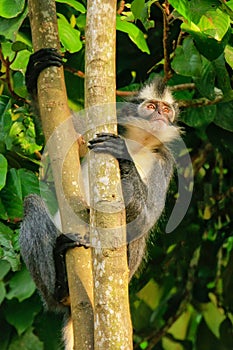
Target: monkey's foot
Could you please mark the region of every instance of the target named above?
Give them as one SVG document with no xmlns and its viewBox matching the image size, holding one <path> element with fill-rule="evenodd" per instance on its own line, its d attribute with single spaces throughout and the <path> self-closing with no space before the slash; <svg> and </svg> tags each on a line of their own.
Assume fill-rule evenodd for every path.
<svg viewBox="0 0 233 350">
<path fill-rule="evenodd" d="M 80 247 L 88 248 L 90 247 L 90 243 L 89 238 L 86 234 L 84 237 L 79 234 L 60 234 L 57 239 L 55 248 L 54 250 L 55 254 L 61 254 L 66 253 L 67 250 L 71 248 Z"/>
<path fill-rule="evenodd" d="M 111 155 L 117 159 L 118 160 L 128 160 L 132 161 L 132 159 L 129 153 L 124 139 L 117 135 L 110 133 L 98 133 L 95 138 L 89 141 L 88 147 L 92 150 L 97 153 L 106 153 Z"/>
<path fill-rule="evenodd" d="M 89 238 L 86 236 L 82 236 L 78 234 L 61 234 L 57 239 L 56 244 L 54 248 L 54 258 L 56 274 L 56 283 L 55 287 L 54 296 L 56 300 L 65 304 L 69 296 L 69 292 L 67 275 L 65 255 L 68 249 L 79 247 L 89 248 L 90 246 Z"/>
<path fill-rule="evenodd" d="M 46 68 L 53 66 L 59 67 L 62 66 L 62 57 L 61 55 L 56 49 L 52 48 L 44 48 L 37 51 L 30 56 L 25 76 L 26 85 L 29 93 L 33 93 L 36 92 L 37 88 L 37 81 L 40 73 Z"/>
</svg>

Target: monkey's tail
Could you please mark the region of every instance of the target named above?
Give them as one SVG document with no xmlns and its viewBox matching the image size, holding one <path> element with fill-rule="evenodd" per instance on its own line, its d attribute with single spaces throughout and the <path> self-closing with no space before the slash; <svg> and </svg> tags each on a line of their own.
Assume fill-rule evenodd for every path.
<svg viewBox="0 0 233 350">
<path fill-rule="evenodd" d="M 65 350 L 73 350 L 74 342 L 73 325 L 72 318 L 71 320 L 70 314 L 68 318 L 66 314 L 65 318 L 65 322 L 63 330 L 63 338 L 65 346 Z"/>
</svg>

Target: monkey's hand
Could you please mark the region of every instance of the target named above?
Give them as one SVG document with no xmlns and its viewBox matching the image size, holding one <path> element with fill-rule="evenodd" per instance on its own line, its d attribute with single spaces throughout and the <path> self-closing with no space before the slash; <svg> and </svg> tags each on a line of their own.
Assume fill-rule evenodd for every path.
<svg viewBox="0 0 233 350">
<path fill-rule="evenodd" d="M 132 162 L 133 162 L 132 158 L 130 155 L 128 150 L 124 139 L 117 135 L 110 133 L 98 133 L 95 138 L 89 141 L 88 147 L 92 150 L 97 153 L 106 153 L 111 155 L 116 158 L 119 162 L 126 160 Z"/>
<path fill-rule="evenodd" d="M 132 158 L 128 150 L 124 139 L 114 134 L 100 133 L 102 134 L 97 134 L 97 137 L 90 141 L 88 147 L 92 150 L 97 153 L 105 153 L 110 154 L 118 160 L 120 169 L 122 185 L 123 192 L 126 209 L 126 215 L 127 223 L 132 221 L 143 211 L 146 206 L 147 190 L 146 186 L 143 182 L 139 174 Z"/>
<path fill-rule="evenodd" d="M 25 78 L 27 89 L 30 94 L 34 94 L 37 90 L 37 82 L 39 75 L 44 69 L 49 67 L 52 66 L 60 67 L 63 63 L 62 62 L 62 57 L 61 55 L 56 49 L 52 48 L 44 48 L 34 53 L 30 56 L 26 71 Z"/>
<path fill-rule="evenodd" d="M 61 302 L 66 305 L 69 295 L 68 283 L 66 267 L 65 255 L 68 249 L 78 247 L 83 247 L 86 249 L 90 247 L 89 237 L 86 234 L 83 238 L 80 234 L 61 234 L 57 238 L 53 253 L 54 257 L 56 276 L 55 292 L 54 298 L 59 302 Z"/>
</svg>

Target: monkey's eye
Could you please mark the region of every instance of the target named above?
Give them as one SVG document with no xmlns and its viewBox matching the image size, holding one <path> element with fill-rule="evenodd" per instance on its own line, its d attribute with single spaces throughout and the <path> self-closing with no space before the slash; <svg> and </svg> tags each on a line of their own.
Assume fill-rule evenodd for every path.
<svg viewBox="0 0 233 350">
<path fill-rule="evenodd" d="M 170 107 L 165 105 L 164 107 L 163 105 L 163 112 L 166 113 L 170 113 L 171 112 L 171 108 Z"/>
<path fill-rule="evenodd" d="M 146 108 L 149 110 L 155 110 L 156 106 L 155 108 L 155 104 L 151 103 L 150 103 L 146 105 Z"/>
</svg>

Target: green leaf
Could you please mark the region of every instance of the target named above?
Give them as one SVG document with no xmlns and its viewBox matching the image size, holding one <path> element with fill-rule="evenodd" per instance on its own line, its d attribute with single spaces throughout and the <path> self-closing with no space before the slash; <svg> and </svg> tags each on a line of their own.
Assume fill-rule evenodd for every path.
<svg viewBox="0 0 233 350">
<path fill-rule="evenodd" d="M 3 255 L 2 258 L 3 259 L 9 263 L 13 272 L 18 271 L 20 267 L 20 254 L 16 253 L 13 249 L 9 250 L 5 250 Z"/>
<path fill-rule="evenodd" d="M 3 203 L 1 197 L 0 198 L 0 218 L 3 220 L 8 220 L 7 212 L 6 211 Z"/>
<path fill-rule="evenodd" d="M 195 40 L 197 47 L 201 54 L 211 60 L 217 58 L 223 51 L 229 39 L 230 31 L 230 18 L 228 14 L 220 9 L 221 6 L 217 0 L 212 1 L 204 0 L 193 0 L 189 1 L 183 0 L 179 1 L 173 0 L 169 2 L 186 20 L 181 26 L 181 28 L 191 34 Z"/>
<path fill-rule="evenodd" d="M 14 274 L 9 283 L 9 287 L 10 289 L 7 295 L 7 299 L 10 300 L 14 298 L 16 298 L 21 302 L 26 299 L 27 299 L 34 293 L 36 289 L 35 284 L 32 279 L 28 271 L 25 266 L 24 266 L 21 271 L 18 271 Z"/>
<path fill-rule="evenodd" d="M 12 124 L 12 120 L 10 111 L 11 105 L 11 101 L 8 96 L 0 96 L 0 140 L 2 141 L 6 139 L 9 131 Z"/>
<path fill-rule="evenodd" d="M 0 190 L 4 187 L 6 182 L 7 168 L 7 160 L 1 153 L 0 156 Z"/>
<path fill-rule="evenodd" d="M 218 0 L 211 0 L 213 1 L 205 0 L 189 0 L 191 1 L 183 0 L 170 0 L 169 2 L 185 19 L 189 22 L 193 21 L 196 25 L 201 19 L 203 15 L 204 17 L 208 11 L 213 11 L 213 9 L 217 9 L 219 5 L 219 4 Z"/>
<path fill-rule="evenodd" d="M 192 35 L 195 41 L 197 48 L 201 54 L 210 60 L 213 60 L 220 56 L 223 52 L 231 34 L 231 29 L 228 25 L 226 32 L 224 29 L 224 36 L 222 37 L 223 32 L 222 34 L 214 35 L 214 37 L 209 35 L 207 31 L 201 31 L 201 29 L 194 24 L 192 23 L 183 23 L 181 26 L 182 29 L 186 31 Z M 218 36 L 218 35 L 221 36 L 221 40 L 217 40 Z M 216 28 L 214 26 L 213 28 L 213 32 L 216 32 Z"/>
<path fill-rule="evenodd" d="M 28 9 L 26 5 L 25 8 L 23 12 L 19 15 L 16 17 L 9 19 L 5 18 L 1 18 L 0 23 L 0 35 L 1 35 L 7 39 L 9 39 L 13 41 L 15 41 L 17 33 L 27 15 L 28 15 Z M 6 0 L 7 4 L 9 4 L 9 1 Z"/>
<path fill-rule="evenodd" d="M 65 48 L 67 50 L 71 53 L 77 52 L 81 50 L 82 46 L 82 43 L 80 39 L 80 33 L 76 28 L 75 30 L 63 15 L 58 13 L 58 26 L 60 38 L 62 44 Z"/>
<path fill-rule="evenodd" d="M 142 52 L 147 52 L 145 53 L 150 54 L 150 52 L 143 33 L 137 26 L 132 23 L 122 20 L 120 16 L 117 16 L 116 21 L 116 29 L 120 31 L 124 32 L 128 34 L 130 38 Z"/>
<path fill-rule="evenodd" d="M 233 143 L 232 132 L 226 130 L 221 127 L 217 126 L 216 123 L 212 123 L 207 127 L 206 132 L 206 134 L 213 145 L 215 147 L 219 149 L 228 150 L 232 153 L 233 153 Z M 223 286 L 227 286 L 228 288 L 228 284 L 229 283 L 224 280 L 223 282 Z M 224 274 L 227 274 L 227 269 L 226 267 Z M 231 295 L 229 295 L 229 299 L 231 303 Z M 227 304 L 228 303 L 225 299 L 225 303 Z M 231 278 L 231 274 L 229 278 L 230 280 Z M 216 135 L 218 135 L 217 139 Z M 227 288 L 227 292 L 228 294 L 228 290 Z M 233 287 L 233 282 L 232 285 Z"/>
<path fill-rule="evenodd" d="M 5 298 L 6 294 L 6 292 L 5 285 L 3 281 L 0 281 L 0 305 Z"/>
<path fill-rule="evenodd" d="M 216 73 L 215 68 L 212 63 L 203 57 L 202 61 L 203 61 L 201 76 L 200 78 L 194 78 L 194 80 L 196 87 L 201 94 L 203 96 L 211 100 L 215 98 L 215 89 L 214 91 L 215 85 L 215 81 Z"/>
<path fill-rule="evenodd" d="M 26 50 L 22 50 L 24 51 L 19 51 L 17 54 L 17 56 L 13 63 L 11 65 L 11 69 L 14 70 L 22 72 L 23 70 L 25 73 L 31 52 Z M 23 80 L 23 82 L 25 86 L 25 82 Z"/>
<path fill-rule="evenodd" d="M 157 307 L 162 294 L 162 290 L 158 285 L 152 278 L 137 294 L 138 297 L 142 300 L 153 310 Z"/>
<path fill-rule="evenodd" d="M 7 261 L 10 265 L 13 271 L 17 271 L 19 269 L 20 263 L 20 257 L 18 251 L 19 250 L 18 243 L 18 235 L 7 226 L 0 222 L 0 245 L 2 248 L 2 250 L 0 254 L 1 259 Z"/>
<path fill-rule="evenodd" d="M 217 58 L 217 59 L 213 61 L 213 64 L 215 71 L 218 83 L 218 88 L 222 90 L 225 100 L 227 97 L 230 101 L 231 100 L 233 99 L 232 93 L 232 90 L 230 78 L 228 73 L 223 55 L 222 55 Z"/>
<path fill-rule="evenodd" d="M 231 101 L 232 102 L 223 103 L 219 103 L 217 106 L 217 111 L 216 116 L 214 120 L 214 123 L 220 127 L 226 130 L 231 131 L 233 132 L 233 102 Z"/>
<path fill-rule="evenodd" d="M 12 242 L 14 231 L 8 226 L 7 226 L 1 222 L 0 223 L 0 243 L 3 247 L 10 248 L 12 247 Z"/>
<path fill-rule="evenodd" d="M 227 62 L 230 66 L 232 69 L 233 67 L 233 47 L 229 45 L 226 45 L 224 53 L 225 53 L 225 58 Z"/>
<path fill-rule="evenodd" d="M 23 73 L 19 71 L 18 71 L 13 74 L 13 80 L 14 92 L 15 92 L 20 96 L 24 98 L 26 98 L 26 97 L 28 94 L 25 84 L 25 81 Z"/>
<path fill-rule="evenodd" d="M 211 302 L 205 304 L 205 307 L 202 313 L 204 317 L 205 321 L 208 326 L 208 327 L 217 338 L 219 338 L 219 327 L 221 323 L 222 322 L 223 322 L 225 318 L 224 314 L 222 314 L 221 310 L 218 308 Z"/>
<path fill-rule="evenodd" d="M 2 189 L 1 194 L 1 199 L 8 217 L 9 219 L 21 218 L 23 214 L 23 202 L 22 198 L 31 193 L 39 194 L 40 193 L 38 177 L 34 173 L 30 171 L 25 169 L 21 169 L 17 170 L 12 168 L 8 173 L 7 178 L 6 186 Z"/>
<path fill-rule="evenodd" d="M 180 15 L 182 15 L 185 19 L 190 20 L 191 20 L 191 13 L 190 8 L 191 4 L 185 0 L 169 0 L 170 4 L 178 11 Z"/>
<path fill-rule="evenodd" d="M 35 298 L 30 298 L 20 303 L 15 299 L 12 300 L 7 302 L 5 310 L 5 316 L 8 322 L 16 328 L 18 334 L 21 335 L 25 330 L 31 326 L 33 322 L 35 317 L 41 309 L 41 305 L 38 303 L 38 299 L 36 303 L 34 299 Z"/>
<path fill-rule="evenodd" d="M 200 107 L 193 109 L 195 108 L 188 108 L 182 115 L 180 119 L 186 124 L 191 127 L 200 128 L 206 126 L 211 123 L 214 119 L 216 115 L 217 106 L 213 105 L 212 106 Z"/>
<path fill-rule="evenodd" d="M 67 4 L 72 7 L 78 11 L 82 13 L 86 13 L 86 10 L 84 6 L 80 3 L 75 0 L 57 0 L 55 1 L 59 3 L 63 3 Z"/>
<path fill-rule="evenodd" d="M 135 20 L 140 20 L 146 30 L 148 31 L 149 29 L 154 27 L 154 20 L 149 20 L 150 16 L 150 10 L 151 6 L 156 0 L 147 1 L 145 4 L 145 0 L 134 0 L 131 5 L 131 10 L 133 14 Z"/>
<path fill-rule="evenodd" d="M 131 11 L 132 11 L 135 18 L 136 19 L 140 19 L 145 6 L 145 0 L 134 0 L 131 4 Z"/>
<path fill-rule="evenodd" d="M 25 43 L 21 41 L 15 41 L 12 45 L 11 49 L 13 50 L 11 51 L 18 52 L 24 50 L 29 50 L 32 48 L 30 47 Z"/>
<path fill-rule="evenodd" d="M 218 41 L 221 41 L 227 32 L 230 25 L 230 20 L 229 16 L 218 9 L 214 9 L 216 10 L 209 10 L 206 14 L 202 16 L 198 24 L 197 25 L 201 32 L 205 34 L 209 37 L 211 37 Z"/>
<path fill-rule="evenodd" d="M 34 328 L 30 327 L 31 328 L 27 329 L 25 333 L 21 336 L 15 338 L 15 336 L 13 339 L 10 344 L 8 349 L 6 350 L 17 350 L 21 349 L 26 350 L 43 350 L 45 349 L 44 344 L 40 341 L 39 337 L 34 334 Z"/>
<path fill-rule="evenodd" d="M 76 24 L 79 29 L 83 31 L 85 31 L 86 23 L 86 15 L 84 14 L 80 14 L 76 19 Z"/>
<path fill-rule="evenodd" d="M 181 75 L 200 78 L 202 74 L 202 64 L 203 64 L 201 55 L 200 55 L 195 46 L 191 37 L 184 39 L 182 47 L 177 47 L 176 51 L 175 52 L 175 56 L 172 62 L 172 67 L 173 69 L 176 73 Z"/>
<path fill-rule="evenodd" d="M 3 260 L 0 260 L 0 279 L 3 279 L 7 274 L 10 270 L 10 266 L 8 262 Z"/>
<path fill-rule="evenodd" d="M 7 18 L 11 18 L 15 17 L 23 11 L 25 4 L 25 0 L 1 0 L 0 3 L 0 11 L 1 17 Z"/>
<path fill-rule="evenodd" d="M 23 214 L 23 209 L 22 194 L 21 183 L 19 175 L 17 170 L 12 168 L 8 173 L 7 175 L 7 179 L 5 187 L 2 189 L 1 194 L 1 198 L 9 219 L 22 218 Z"/>
<path fill-rule="evenodd" d="M 12 126 L 9 133 L 9 138 L 10 136 L 13 145 L 18 146 L 20 147 L 20 151 L 24 153 L 25 154 L 30 155 L 37 151 L 41 150 L 42 146 L 36 144 L 36 138 L 35 125 L 31 117 L 26 117 L 21 121 L 15 121 Z"/>
<path fill-rule="evenodd" d="M 39 185 L 39 180 L 35 173 L 34 173 L 31 171 L 24 169 L 19 169 L 18 171 L 18 175 L 20 179 L 21 183 L 21 189 L 23 198 L 28 195 L 32 193 L 38 194 L 39 196 L 40 192 Z"/>
</svg>

